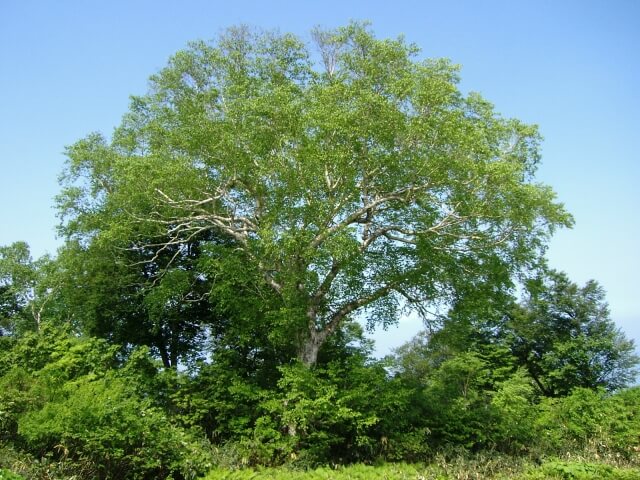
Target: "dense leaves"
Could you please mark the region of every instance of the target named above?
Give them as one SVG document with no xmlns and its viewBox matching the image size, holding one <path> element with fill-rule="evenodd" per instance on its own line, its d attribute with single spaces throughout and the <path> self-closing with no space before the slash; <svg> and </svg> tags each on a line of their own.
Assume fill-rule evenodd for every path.
<svg viewBox="0 0 640 480">
<path fill-rule="evenodd" d="M 549 233 L 572 222 L 549 188 L 532 181 L 539 158 L 537 128 L 497 115 L 490 104 L 476 94 L 464 95 L 458 90 L 458 69 L 445 60 L 418 61 L 416 47 L 401 40 L 378 40 L 365 26 L 355 23 L 335 31 L 316 31 L 314 35 L 323 64 L 312 64 L 313 52 L 294 36 L 231 29 L 214 44 L 198 43 L 172 57 L 168 66 L 152 77 L 149 94 L 132 99 L 130 110 L 110 141 L 95 133 L 68 148 L 69 161 L 59 202 L 64 234 L 84 245 L 121 243 L 137 252 L 163 253 L 179 250 L 204 235 L 229 244 L 215 276 L 234 277 L 238 263 L 254 274 L 252 288 L 278 298 L 269 310 L 275 335 L 284 335 L 295 343 L 298 358 L 309 366 L 316 363 L 320 348 L 352 314 L 359 313 L 370 326 L 394 324 L 403 309 L 420 311 L 451 298 L 456 293 L 489 282 L 496 290 L 509 285 L 511 274 L 536 264 Z M 159 268 L 171 268 L 171 255 Z"/>
<path fill-rule="evenodd" d="M 12 441 L 37 457 L 54 454 L 61 461 L 71 463 L 76 473 L 88 478 L 112 479 L 119 478 L 164 478 L 171 473 L 191 479 L 209 466 L 205 446 L 198 433 L 181 428 L 171 421 L 159 402 L 163 393 L 156 390 L 151 397 L 142 377 L 159 374 L 156 366 L 141 372 L 141 365 L 153 363 L 144 352 L 135 353 L 125 364 L 118 361 L 115 348 L 98 339 L 73 337 L 63 330 L 44 324 L 40 332 L 24 335 L 11 350 L 0 352 L 2 359 L 14 366 L 0 378 L 3 389 L 0 398 L 0 422 L 5 440 Z M 159 383 L 151 377 L 150 382 Z"/>
<path fill-rule="evenodd" d="M 634 367 L 638 362 L 633 343 L 626 339 L 610 318 L 603 288 L 596 281 L 589 281 L 582 288 L 570 281 L 564 273 L 550 272 L 530 283 L 528 297 L 522 308 L 517 308 L 512 311 L 506 330 L 513 353 L 527 369 L 545 395 L 563 395 L 578 387 L 616 389 L 629 384 L 637 373 Z"/>
<path fill-rule="evenodd" d="M 508 458 L 515 463 L 559 455 L 580 455 L 638 464 L 640 394 L 632 384 L 638 362 L 633 346 L 610 320 L 603 289 L 593 281 L 580 288 L 563 274 L 545 269 L 544 248 L 551 231 L 572 221 L 549 188 L 535 182 L 539 137 L 535 127 L 499 116 L 481 96 L 458 91 L 458 69 L 446 60 L 418 60 L 419 50 L 402 39 L 380 40 L 363 24 L 354 23 L 334 31 L 314 31 L 315 52 L 294 36 L 232 28 L 213 43 L 198 42 L 172 57 L 167 67 L 152 77 L 148 94 L 135 98 L 111 140 L 94 133 L 70 146 L 58 202 L 64 244 L 55 258 L 32 259 L 25 242 L 0 247 L 0 478 L 67 479 L 193 479 L 214 469 L 209 478 L 244 478 L 258 473 L 237 468 L 287 466 L 298 470 L 330 465 L 335 469 L 314 470 L 322 477 L 420 476 L 421 469 L 399 464 L 378 470 L 366 466 L 335 470 L 338 465 L 389 461 L 436 462 L 428 476 L 471 478 L 452 464 L 462 458 Z M 363 329 L 385 327 L 414 312 L 421 315 L 429 328 L 384 360 L 375 359 Z M 491 461 L 472 461 L 475 478 L 489 478 L 498 470 Z M 571 479 L 573 463 L 547 463 L 543 470 Z M 578 474 L 618 475 L 614 468 L 581 464 Z"/>
<path fill-rule="evenodd" d="M 25 331 L 38 329 L 53 289 L 52 283 L 47 277 L 51 275 L 52 263 L 47 256 L 34 261 L 31 256 L 29 246 L 24 242 L 16 242 L 8 246 L 0 246 L 0 335 L 13 334 Z"/>
</svg>

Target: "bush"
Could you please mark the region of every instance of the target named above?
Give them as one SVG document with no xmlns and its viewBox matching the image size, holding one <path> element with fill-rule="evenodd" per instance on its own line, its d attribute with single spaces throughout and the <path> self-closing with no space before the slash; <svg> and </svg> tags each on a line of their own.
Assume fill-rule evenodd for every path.
<svg viewBox="0 0 640 480">
<path fill-rule="evenodd" d="M 172 474 L 177 478 L 194 478 L 211 467 L 211 447 L 198 430 L 181 428 L 169 414 L 165 404 L 166 393 L 151 385 L 159 386 L 164 378 L 154 367 L 147 350 L 136 350 L 124 365 L 117 358 L 117 350 L 98 339 L 73 337 L 66 330 L 47 326 L 40 331 L 28 334 L 18 340 L 11 349 L 2 353 L 14 363 L 0 378 L 0 440 L 15 447 L 12 461 L 0 464 L 33 478 L 51 479 L 68 477 L 105 479 L 116 478 L 164 478 Z M 26 361 L 30 351 L 33 355 L 32 361 Z"/>
<path fill-rule="evenodd" d="M 539 468 L 523 476 L 522 480 L 547 480 L 551 479 L 566 480 L 637 480 L 640 476 L 640 470 L 636 469 L 622 469 L 604 464 L 553 461 L 544 464 Z"/>
<path fill-rule="evenodd" d="M 607 444 L 608 448 L 616 453 L 621 455 L 626 459 L 634 461 L 640 465 L 640 387 L 633 387 L 635 388 L 626 389 L 608 398 L 607 402 L 610 406 L 608 413 L 604 420 L 604 424 L 607 434 Z"/>
<path fill-rule="evenodd" d="M 191 434 L 173 425 L 162 411 L 152 405 L 151 400 L 139 398 L 125 379 L 109 376 L 96 380 L 81 380 L 63 385 L 66 395 L 59 401 L 47 403 L 42 409 L 28 413 L 19 419 L 19 432 L 31 450 L 37 452 L 57 451 L 61 457 L 92 465 L 100 478 L 165 478 L 169 475 L 177 473 L 187 478 L 192 478 L 207 467 L 204 451 Z"/>
<path fill-rule="evenodd" d="M 593 455 L 621 458 L 635 462 L 640 461 L 640 388 L 636 387 L 610 395 L 601 390 L 576 389 L 566 398 L 544 399 L 540 405 L 540 413 L 536 425 L 538 432 L 538 445 L 549 453 L 556 454 L 585 451 Z"/>
<path fill-rule="evenodd" d="M 535 418 L 535 410 L 533 400 L 534 391 L 530 378 L 523 369 L 519 369 L 515 374 L 498 384 L 496 390 L 492 395 L 491 406 L 495 413 L 496 423 L 490 427 L 489 446 L 493 445 L 503 452 L 516 453 L 523 453 L 531 444 L 535 436 L 534 424 Z"/>
<path fill-rule="evenodd" d="M 14 473 L 7 470 L 3 469 L 0 468 L 0 480 L 25 480 L 20 476 Z"/>
</svg>

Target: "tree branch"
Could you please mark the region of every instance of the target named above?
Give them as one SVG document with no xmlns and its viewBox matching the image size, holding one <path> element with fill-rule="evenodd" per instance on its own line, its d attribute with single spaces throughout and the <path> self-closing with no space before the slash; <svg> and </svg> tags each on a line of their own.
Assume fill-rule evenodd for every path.
<svg viewBox="0 0 640 480">
<path fill-rule="evenodd" d="M 345 218 L 317 235 L 308 246 L 312 249 L 319 247 L 327 238 L 337 231 L 349 225 L 356 223 L 360 223 L 363 216 L 376 207 L 393 200 L 407 200 L 407 196 L 418 191 L 426 189 L 429 184 L 425 184 L 420 186 L 412 186 L 400 189 L 381 197 L 378 197 L 360 207 Z"/>
<path fill-rule="evenodd" d="M 392 284 L 388 284 L 381 287 L 367 295 L 358 298 L 346 303 L 330 317 L 330 319 L 321 331 L 326 335 L 333 333 L 347 315 L 360 308 L 367 305 L 384 296 L 396 287 Z M 317 326 L 313 325 L 313 328 L 317 330 Z"/>
</svg>

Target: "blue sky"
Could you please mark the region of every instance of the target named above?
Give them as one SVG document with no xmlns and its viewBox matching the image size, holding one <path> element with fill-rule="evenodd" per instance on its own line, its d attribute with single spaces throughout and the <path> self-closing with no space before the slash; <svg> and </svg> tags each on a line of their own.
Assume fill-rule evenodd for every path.
<svg viewBox="0 0 640 480">
<path fill-rule="evenodd" d="M 575 282 L 596 279 L 606 288 L 613 318 L 630 337 L 640 344 L 640 303 L 636 278 L 640 268 L 639 239 L 640 162 L 638 144 L 640 131 L 640 2 L 632 1 L 414 1 L 209 1 L 115 0 L 99 2 L 62 0 L 58 1 L 1 0 L 0 11 L 0 245 L 25 239 L 35 255 L 56 251 L 54 197 L 58 190 L 57 178 L 64 164 L 63 148 L 93 131 L 109 134 L 127 109 L 129 95 L 145 93 L 149 76 L 164 66 L 169 56 L 191 40 L 212 38 L 223 28 L 240 23 L 292 32 L 306 38 L 312 26 L 336 27 L 354 19 L 369 19 L 379 37 L 402 35 L 422 48 L 422 57 L 446 57 L 462 65 L 462 89 L 481 92 L 503 115 L 538 124 L 545 139 L 539 180 L 552 186 L 576 219 L 575 228 L 557 233 L 548 250 L 551 266 L 566 271 Z M 377 335 L 380 353 L 408 339 L 420 326 L 419 321 L 407 319 L 398 327 Z"/>
</svg>

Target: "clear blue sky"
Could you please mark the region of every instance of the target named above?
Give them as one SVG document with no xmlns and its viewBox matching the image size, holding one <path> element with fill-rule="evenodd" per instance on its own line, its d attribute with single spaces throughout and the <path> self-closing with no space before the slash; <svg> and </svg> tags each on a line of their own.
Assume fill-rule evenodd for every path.
<svg viewBox="0 0 640 480">
<path fill-rule="evenodd" d="M 56 222 L 52 199 L 58 190 L 57 177 L 64 163 L 63 148 L 94 130 L 109 134 L 127 108 L 129 95 L 145 93 L 148 76 L 164 66 L 169 56 L 193 39 L 210 39 L 227 26 L 242 23 L 296 33 L 305 38 L 314 25 L 333 27 L 346 24 L 351 19 L 369 19 L 379 37 L 403 35 L 420 46 L 424 57 L 447 57 L 462 65 L 463 90 L 480 91 L 502 114 L 538 124 L 545 138 L 539 179 L 551 185 L 576 219 L 575 229 L 559 232 L 549 246 L 550 265 L 567 272 L 579 284 L 594 277 L 607 289 L 613 319 L 640 344 L 640 295 L 638 287 L 640 232 L 640 160 L 639 155 L 640 115 L 640 2 L 632 0 L 588 1 L 347 1 L 207 1 L 115 0 L 98 2 L 63 0 L 58 1 L 0 0 L 0 245 L 25 239 L 36 256 L 57 249 L 54 227 Z M 409 338 L 419 327 L 418 321 L 404 320 L 399 327 L 377 336 L 381 352 Z"/>
</svg>

